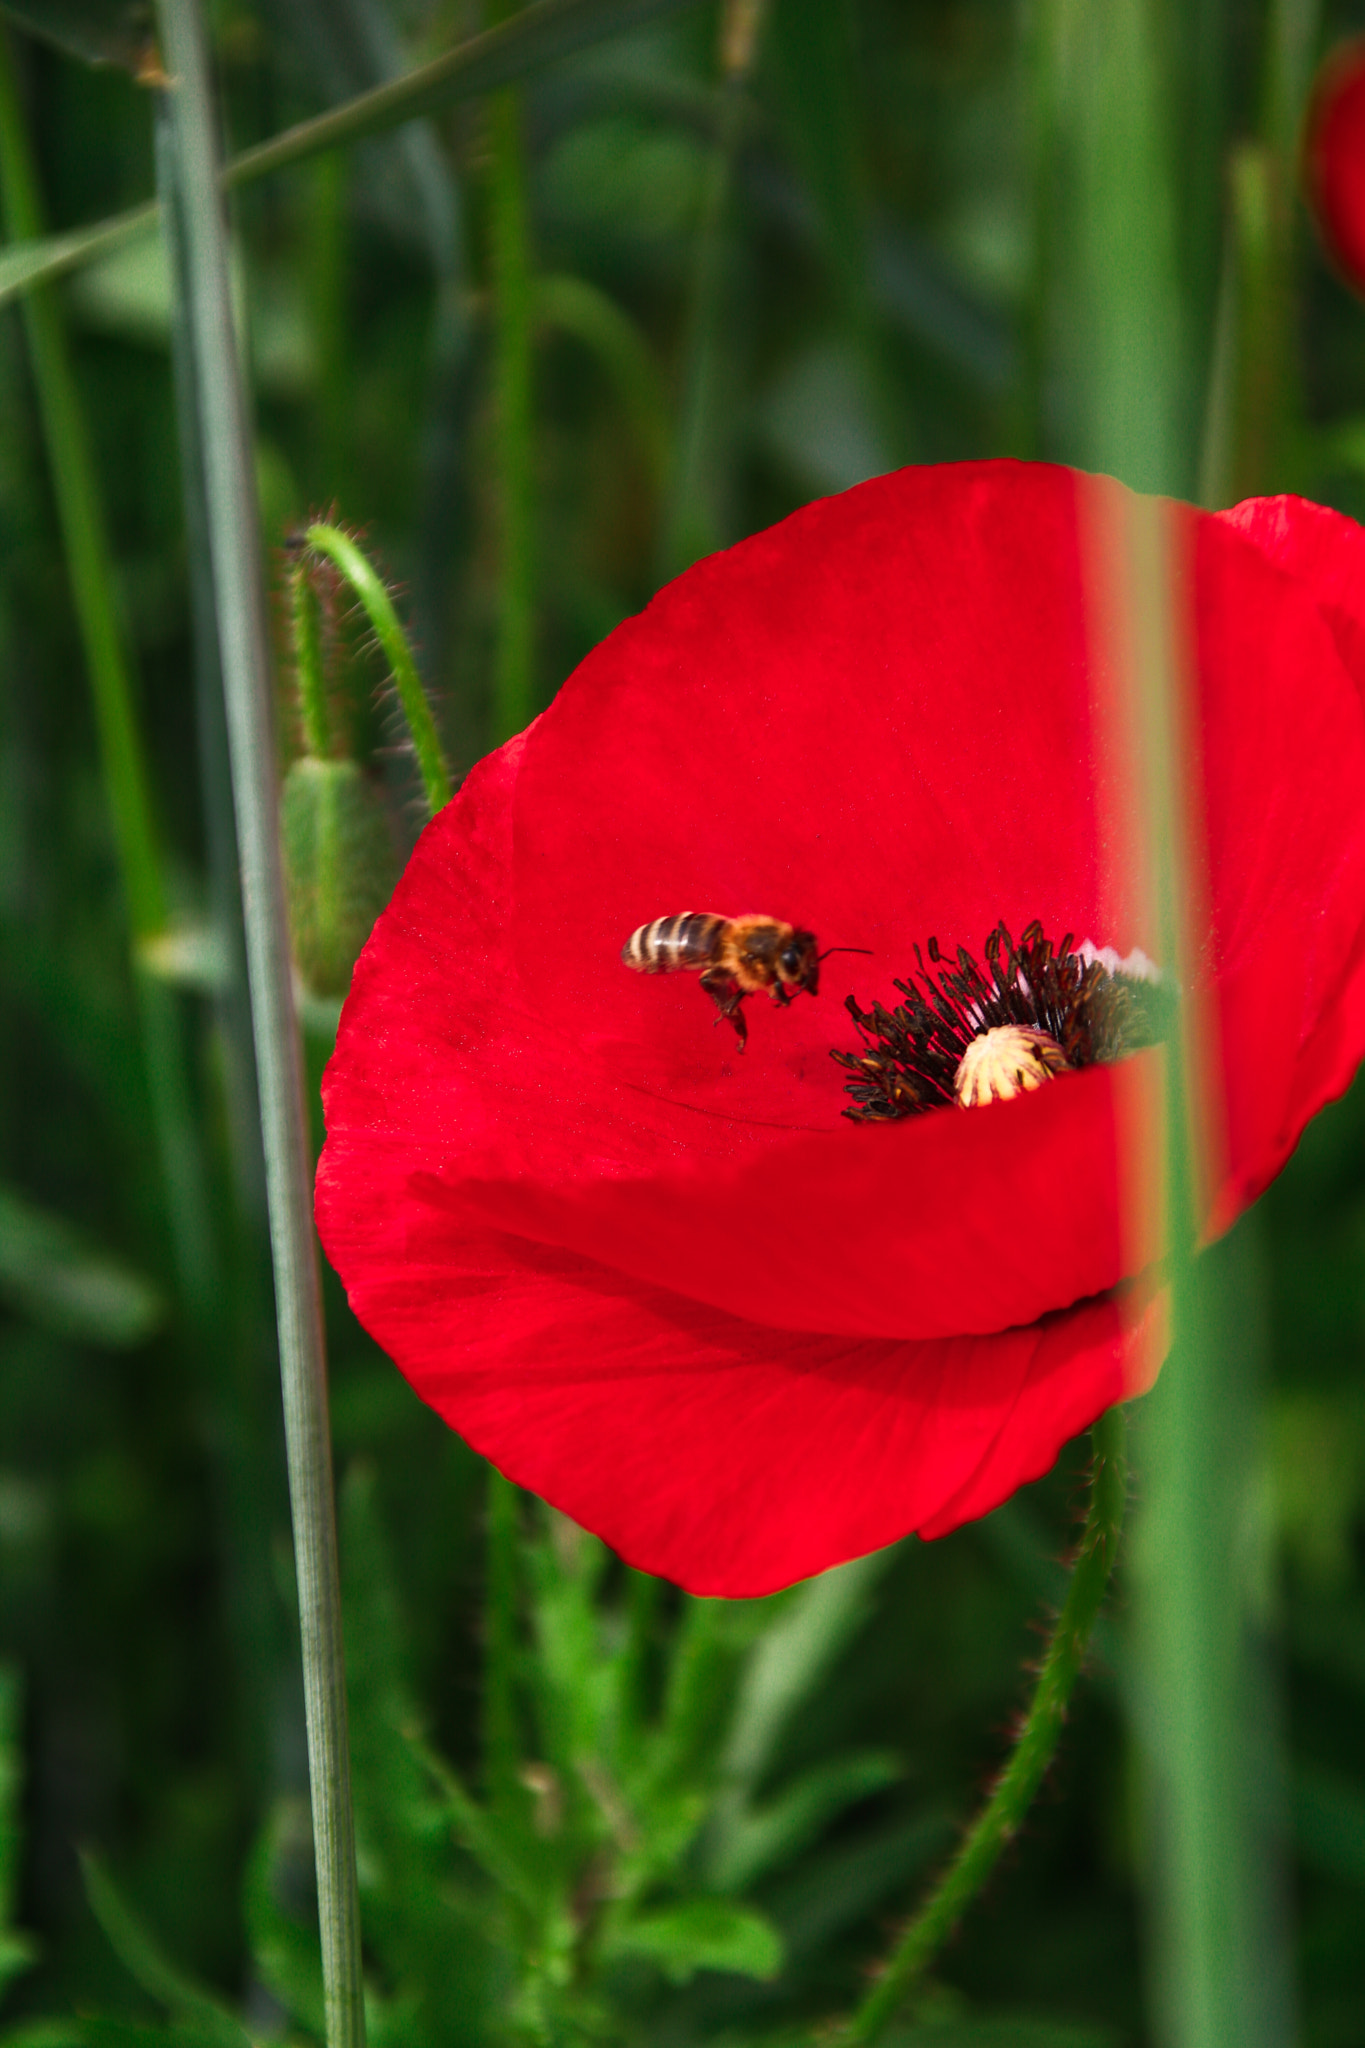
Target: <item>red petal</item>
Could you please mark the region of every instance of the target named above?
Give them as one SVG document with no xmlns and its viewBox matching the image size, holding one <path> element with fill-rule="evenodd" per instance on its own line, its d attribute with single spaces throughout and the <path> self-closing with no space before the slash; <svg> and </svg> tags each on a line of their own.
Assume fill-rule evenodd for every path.
<svg viewBox="0 0 1365 2048">
<path fill-rule="evenodd" d="M 426 832 L 359 965 L 323 1090 L 330 1133 L 369 1128 L 403 1140 L 410 1172 L 472 1199 L 487 1222 L 531 1240 L 576 1251 L 642 1280 L 778 1328 L 901 1338 L 999 1330 L 1103 1290 L 1151 1256 L 1121 1227 L 1117 1198 L 1118 1132 L 1155 1126 L 1153 1056 L 1076 1075 L 1016 1104 L 881 1127 L 855 1126 L 835 1115 L 818 1131 L 705 1113 L 623 1081 L 558 1029 L 553 996 L 530 990 L 505 960 L 512 822 L 527 748 L 519 741 L 476 769 L 456 801 Z"/>
<path fill-rule="evenodd" d="M 745 1597 L 763 1594 L 917 1529 L 939 1536 L 1050 1468 L 1062 1443 L 1153 1372 L 1151 1322 L 1126 1327 L 1112 1300 L 1085 1306 L 1027 1330 L 931 1343 L 862 1342 L 770 1330 L 637 1283 L 569 1254 L 501 1235 L 431 1179 L 414 1188 L 403 1148 L 353 1138 L 330 1143 L 319 1182 L 319 1220 L 330 1255 L 354 1280 L 351 1304 L 426 1400 L 501 1469 L 601 1535 L 635 1566 L 674 1579 L 693 1593 Z"/>
<path fill-rule="evenodd" d="M 1325 821 L 1319 777 L 1308 771 L 1300 783 L 1286 777 L 1288 802 L 1301 808 L 1300 843 L 1325 826 L 1337 844 L 1337 875 L 1330 877 L 1308 848 L 1308 875 L 1300 880 L 1297 912 L 1290 903 L 1286 921 L 1314 944 L 1320 963 L 1310 980 L 1303 1011 L 1295 1018 L 1273 965 L 1262 973 L 1268 1007 L 1294 1026 L 1293 1058 L 1286 1063 L 1267 1063 L 1268 1073 L 1258 1076 L 1258 1045 L 1245 1060 L 1245 1093 L 1259 1104 L 1264 1140 L 1259 1158 L 1245 1144 L 1222 1197 L 1216 1222 L 1226 1223 L 1267 1185 L 1292 1150 L 1310 1117 L 1349 1086 L 1365 1049 L 1365 908 L 1358 887 L 1365 816 L 1359 796 L 1346 792 L 1338 819 Z M 1240 535 L 1314 604 L 1356 689 L 1358 705 L 1365 705 L 1365 530 L 1340 514 L 1293 496 L 1249 500 L 1217 517 L 1217 522 Z M 1308 734 L 1326 773 L 1336 737 Z M 1294 947 L 1299 941 L 1283 929 L 1272 943 Z M 1309 695 L 1305 707 L 1316 715 L 1319 701 Z M 1264 734 L 1265 744 L 1278 744 L 1278 732 Z M 1263 916 L 1260 905 L 1252 904 L 1249 915 Z M 1237 862 L 1235 847 L 1224 858 Z"/>
</svg>

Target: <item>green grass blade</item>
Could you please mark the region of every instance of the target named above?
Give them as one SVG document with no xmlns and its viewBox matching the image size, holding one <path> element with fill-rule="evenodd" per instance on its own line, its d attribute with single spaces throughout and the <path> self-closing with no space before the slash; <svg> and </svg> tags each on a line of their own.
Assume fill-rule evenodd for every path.
<svg viewBox="0 0 1365 2048">
<path fill-rule="evenodd" d="M 132 1348 L 144 1342 L 164 1324 L 168 1305 L 151 1281 L 94 1245 L 62 1218 L 33 1204 L 0 1181 L 0 1298 L 41 1324 L 79 1341 L 114 1349 Z"/>
<path fill-rule="evenodd" d="M 498 573 L 493 681 L 493 738 L 500 743 L 527 726 L 535 711 L 535 560 L 533 295 L 526 166 L 520 96 L 509 87 L 493 95 L 488 108 L 490 241 L 493 314 L 493 394 Z"/>
<path fill-rule="evenodd" d="M 516 17 L 391 82 L 378 86 L 231 159 L 221 173 L 226 187 L 244 185 L 327 151 L 385 132 L 460 99 L 474 98 L 514 82 L 599 41 L 625 32 L 659 15 L 694 4 L 696 0 L 537 0 Z M 160 205 L 151 201 L 85 229 L 41 239 L 35 227 L 22 246 L 0 254 L 0 304 L 39 283 L 54 281 L 156 227 Z"/>
<path fill-rule="evenodd" d="M 531 73 L 606 38 L 614 36 L 695 0 L 535 0 L 512 17 L 396 80 L 374 88 L 232 159 L 223 175 L 229 187 L 245 183 L 316 154 L 388 130 L 458 99 L 475 97 L 515 83 Z"/>
<path fill-rule="evenodd" d="M 725 317 L 732 260 L 731 205 L 736 165 L 750 109 L 748 89 L 764 12 L 763 0 L 750 7 L 741 0 L 728 0 L 722 37 L 722 70 L 715 140 L 710 153 L 693 256 L 688 322 L 670 477 L 660 523 L 656 568 L 662 582 L 723 542 L 716 473 L 719 394 L 727 329 Z"/>
<path fill-rule="evenodd" d="M 1115 673 L 1125 678 L 1136 717 L 1134 754 L 1146 807 L 1159 959 L 1184 996 L 1180 1026 L 1166 1045 L 1164 1142 L 1167 1266 L 1172 1334 L 1171 1353 L 1142 1413 L 1142 1516 L 1135 1546 L 1139 1659 L 1133 1708 L 1151 1821 L 1150 1973 L 1155 2039 L 1166 2048 L 1283 2048 L 1291 2038 L 1289 1970 L 1277 1921 L 1274 1866 L 1254 1814 L 1250 1739 L 1261 1738 L 1261 1779 L 1275 1782 L 1271 1701 L 1248 1650 L 1249 1601 L 1255 1577 L 1247 1552 L 1248 1498 L 1254 1494 L 1257 1392 L 1246 1305 L 1255 1293 L 1254 1275 L 1225 1276 L 1238 1241 L 1198 1251 L 1210 1177 L 1209 1106 L 1217 1100 L 1216 1029 L 1198 993 L 1203 851 L 1191 713 L 1183 688 L 1190 661 L 1177 636 L 1177 564 L 1168 509 L 1157 499 L 1115 499 L 1109 538 L 1109 610 Z"/>
<path fill-rule="evenodd" d="M 36 228 L 28 230 L 24 240 L 0 253 L 0 305 L 40 283 L 50 283 L 102 257 L 156 227 L 160 213 L 159 204 L 152 200 L 109 218 L 93 227 L 44 237 Z"/>
<path fill-rule="evenodd" d="M 1155 2038 L 1169 2048 L 1282 2043 L 1285 1964 L 1270 1902 L 1270 1859 L 1253 1853 L 1244 1769 L 1237 1757 L 1245 1726 L 1273 1719 L 1245 1651 L 1247 1583 L 1235 1550 L 1229 1466 L 1240 1434 L 1254 1430 L 1254 1392 L 1233 1364 L 1237 1341 L 1215 1288 L 1210 1256 L 1194 1257 L 1208 1167 L 1202 1114 L 1220 1085 L 1205 1048 L 1217 1040 L 1184 1002 L 1181 1033 L 1167 1046 L 1165 1141 L 1173 1348 L 1149 1405 L 1142 1459 L 1144 1511 L 1136 1542 L 1140 1650 L 1134 1724 L 1152 1812 L 1149 1953 Z M 1070 150 L 1074 280 L 1072 343 L 1085 401 L 1078 458 L 1145 489 L 1188 492 L 1194 483 L 1195 382 L 1190 373 L 1189 308 L 1177 266 L 1176 213 L 1185 202 L 1160 67 L 1162 11 L 1148 0 L 1123 0 L 1104 18 L 1059 3 L 1059 126 Z M 1193 990 L 1204 855 L 1185 682 L 1192 656 L 1178 635 L 1172 538 L 1162 507 L 1151 500 L 1107 501 L 1096 496 L 1097 627 L 1110 641 L 1110 672 L 1122 680 L 1145 837 L 1158 956 L 1177 989 Z"/>
<path fill-rule="evenodd" d="M 197 369 L 209 527 L 246 914 L 247 949 L 265 1152 L 303 1651 L 314 1832 L 330 2048 L 363 2048 L 365 2033 L 335 1525 L 319 1271 L 312 1223 L 310 1142 L 304 1100 L 302 1058 L 294 1006 L 279 823 L 265 585 L 244 397 L 238 368 L 215 143 L 216 105 L 210 85 L 206 34 L 196 0 L 165 0 L 159 15 L 174 86 L 174 147 L 184 212 L 191 329 Z"/>
<path fill-rule="evenodd" d="M 176 2016 L 225 2048 L 249 2048 L 250 2035 L 221 2002 L 177 1967 L 95 1858 L 85 1854 L 81 1860 L 87 1899 L 111 1946 L 139 1986 Z"/>
</svg>

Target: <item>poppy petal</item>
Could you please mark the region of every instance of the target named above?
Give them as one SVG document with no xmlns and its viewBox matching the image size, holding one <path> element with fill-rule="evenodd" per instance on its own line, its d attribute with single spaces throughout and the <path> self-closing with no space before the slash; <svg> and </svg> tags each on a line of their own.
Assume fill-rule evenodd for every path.
<svg viewBox="0 0 1365 2048">
<path fill-rule="evenodd" d="M 939 1536 L 1050 1469 L 1063 1443 L 1155 1369 L 1141 1362 L 1153 1339 L 1151 1320 L 1130 1323 L 1111 1299 L 1089 1304 L 1020 1331 L 923 1343 L 860 1341 L 768 1329 L 636 1282 L 571 1254 L 499 1233 L 430 1177 L 413 1186 L 403 1149 L 349 1140 L 319 1183 L 319 1217 L 330 1253 L 342 1271 L 362 1272 L 350 1295 L 360 1319 L 401 1364 L 419 1394 L 503 1471 L 601 1535 L 632 1565 L 674 1579 L 695 1593 L 747 1597 L 769 1592 L 918 1529 Z"/>
</svg>

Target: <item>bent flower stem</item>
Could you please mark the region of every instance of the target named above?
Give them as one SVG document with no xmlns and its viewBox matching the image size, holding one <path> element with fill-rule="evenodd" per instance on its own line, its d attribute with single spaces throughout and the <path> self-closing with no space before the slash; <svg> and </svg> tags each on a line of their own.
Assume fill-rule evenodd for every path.
<svg viewBox="0 0 1365 2048">
<path fill-rule="evenodd" d="M 905 1930 L 874 1983 L 835 2041 L 841 2044 L 874 2042 L 909 1996 L 1018 1831 L 1054 1757 L 1072 1691 L 1111 1576 L 1125 1511 L 1127 1490 L 1126 1419 L 1121 1405 L 1102 1415 L 1093 1427 L 1089 1506 L 1065 1602 L 1048 1641 L 1033 1694 L 1013 1750 L 981 1812 L 969 1828 L 951 1864 Z"/>
</svg>

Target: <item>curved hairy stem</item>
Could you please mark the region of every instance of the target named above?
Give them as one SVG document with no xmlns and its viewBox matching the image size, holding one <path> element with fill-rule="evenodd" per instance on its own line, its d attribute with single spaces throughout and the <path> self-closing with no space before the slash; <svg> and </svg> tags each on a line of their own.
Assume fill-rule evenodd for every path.
<svg viewBox="0 0 1365 2048">
<path fill-rule="evenodd" d="M 969 1828 L 951 1864 L 905 1930 L 886 1965 L 837 2040 L 862 2043 L 876 2040 L 953 1930 L 1021 1824 L 1055 1754 L 1068 1705 L 1112 1571 L 1126 1506 L 1125 1411 L 1115 1406 L 1094 1424 L 1090 1503 L 1065 1602 L 1047 1644 L 1034 1692 L 1013 1750 L 981 1812 Z"/>
<path fill-rule="evenodd" d="M 433 817 L 451 798 L 451 783 L 435 723 L 405 634 L 383 580 L 355 541 L 344 530 L 325 522 L 312 522 L 305 531 L 307 545 L 327 557 L 344 577 L 364 609 L 389 667 L 409 730 L 430 813 Z"/>
</svg>

